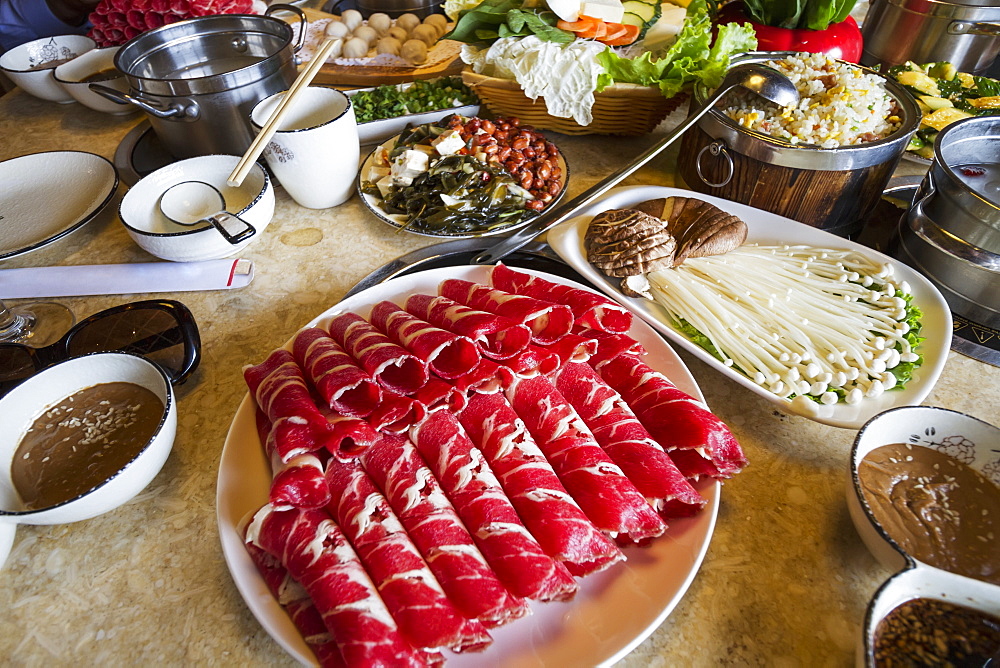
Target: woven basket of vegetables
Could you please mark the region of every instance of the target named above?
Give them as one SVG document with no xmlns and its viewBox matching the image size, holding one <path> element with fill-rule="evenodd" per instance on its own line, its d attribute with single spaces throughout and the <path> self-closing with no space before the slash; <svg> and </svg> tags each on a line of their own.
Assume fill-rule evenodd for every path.
<svg viewBox="0 0 1000 668">
<path fill-rule="evenodd" d="M 445 11 L 456 19 L 455 28 L 444 37 L 463 43 L 461 58 L 467 64 L 461 78 L 493 113 L 516 117 L 535 127 L 567 134 L 643 135 L 651 131 L 671 112 L 685 103 L 695 82 L 711 87 L 718 85 L 728 68 L 730 55 L 756 47 L 751 27 L 732 24 L 714 26 L 708 0 L 675 0 L 678 4 L 653 0 L 445 0 Z"/>
<path fill-rule="evenodd" d="M 515 116 L 523 122 L 540 129 L 550 130 L 569 135 L 584 135 L 595 134 L 636 136 L 651 132 L 666 116 L 687 101 L 689 97 L 687 93 L 681 93 L 670 98 L 665 98 L 658 87 L 624 83 L 616 83 L 595 94 L 595 100 L 591 111 L 593 118 L 589 125 L 581 125 L 572 118 L 563 118 L 550 115 L 543 96 L 533 100 L 527 97 L 517 81 L 476 74 L 467 67 L 462 73 L 463 81 L 495 115 Z"/>
</svg>

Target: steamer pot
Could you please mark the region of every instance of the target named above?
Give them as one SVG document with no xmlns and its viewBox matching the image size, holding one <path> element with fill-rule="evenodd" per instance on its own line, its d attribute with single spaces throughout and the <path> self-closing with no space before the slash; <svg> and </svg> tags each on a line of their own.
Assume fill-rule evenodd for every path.
<svg viewBox="0 0 1000 668">
<path fill-rule="evenodd" d="M 1000 328 L 1000 184 L 996 184 L 990 197 L 976 192 L 960 174 L 960 166 L 1000 164 L 1000 117 L 985 116 L 966 119 L 949 126 L 939 134 L 935 142 L 935 158 L 917 193 L 914 205 L 900 223 L 899 238 L 899 254 L 904 261 L 921 271 L 940 288 L 953 311 L 974 321 Z"/>
<path fill-rule="evenodd" d="M 951 61 L 960 71 L 982 73 L 993 63 L 1000 51 L 1000 6 L 993 0 L 966 0 L 962 2 L 950 2 L 938 0 L 872 0 L 862 30 L 864 45 L 861 63 L 867 65 L 883 64 L 889 66 L 901 64 L 909 60 L 919 63 L 942 61 Z"/>
<path fill-rule="evenodd" d="M 254 134 L 249 121 L 250 110 L 261 99 L 289 88 L 297 75 L 295 55 L 301 47 L 307 20 L 300 9 L 288 5 L 271 5 L 264 16 L 228 14 L 201 17 L 163 26 L 139 35 L 121 47 L 115 57 L 115 67 L 124 73 L 130 92 L 124 93 L 93 83 L 91 89 L 110 99 L 137 106 L 145 112 L 155 133 L 173 157 L 182 158 L 213 154 L 243 154 L 252 142 Z M 296 12 L 302 22 L 299 40 L 292 46 L 293 30 L 289 24 L 269 15 L 280 10 Z"/>
<path fill-rule="evenodd" d="M 911 137 L 919 125 L 921 113 L 913 97 L 893 80 L 885 78 L 886 88 L 901 108 L 902 126 L 892 135 L 876 142 L 830 149 L 792 144 L 740 126 L 722 113 L 724 102 L 708 113 L 682 138 L 678 164 L 679 173 L 689 187 L 695 191 L 728 199 L 769 211 L 842 236 L 849 236 L 859 232 L 867 215 L 877 203 Z M 757 52 L 734 58 L 731 65 L 781 59 L 795 54 L 791 52 Z M 710 92 L 703 87 L 695 87 L 694 96 L 697 103 L 704 101 Z"/>
</svg>

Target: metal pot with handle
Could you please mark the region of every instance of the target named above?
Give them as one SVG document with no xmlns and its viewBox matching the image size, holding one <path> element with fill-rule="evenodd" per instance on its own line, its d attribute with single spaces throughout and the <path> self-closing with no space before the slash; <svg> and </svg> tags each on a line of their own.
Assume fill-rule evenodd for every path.
<svg viewBox="0 0 1000 668">
<path fill-rule="evenodd" d="M 121 47 L 115 58 L 115 67 L 124 73 L 129 85 L 129 92 L 125 93 L 93 83 L 91 89 L 110 99 L 137 106 L 145 112 L 156 134 L 170 153 L 179 158 L 221 153 L 240 155 L 250 146 L 254 135 L 249 120 L 250 110 L 259 100 L 287 89 L 297 76 L 296 55 L 303 43 L 307 22 L 302 10 L 290 5 L 271 5 L 264 16 L 229 14 L 200 17 L 164 26 L 139 35 Z M 297 13 L 301 23 L 298 41 L 292 45 L 294 31 L 289 24 L 270 15 L 281 10 Z"/>
</svg>

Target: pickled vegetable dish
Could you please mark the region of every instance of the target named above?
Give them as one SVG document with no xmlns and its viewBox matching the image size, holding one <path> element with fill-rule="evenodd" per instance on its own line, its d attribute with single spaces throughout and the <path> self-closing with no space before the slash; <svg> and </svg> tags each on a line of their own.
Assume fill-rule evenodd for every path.
<svg viewBox="0 0 1000 668">
<path fill-rule="evenodd" d="M 560 153 L 541 133 L 513 118 L 482 119 L 452 115 L 439 122 L 408 128 L 392 143 L 380 146 L 361 175 L 361 191 L 374 199 L 383 212 L 403 229 L 426 234 L 445 236 L 470 236 L 487 233 L 529 221 L 559 196 L 565 181 Z"/>
<path fill-rule="evenodd" d="M 891 68 L 887 71 L 915 97 L 923 114 L 920 126 L 906 150 L 928 160 L 934 158 L 934 143 L 938 133 L 953 122 L 974 116 L 1000 115 L 1000 81 L 957 71 L 953 63 L 945 62 L 918 64 L 909 62 Z"/>
</svg>

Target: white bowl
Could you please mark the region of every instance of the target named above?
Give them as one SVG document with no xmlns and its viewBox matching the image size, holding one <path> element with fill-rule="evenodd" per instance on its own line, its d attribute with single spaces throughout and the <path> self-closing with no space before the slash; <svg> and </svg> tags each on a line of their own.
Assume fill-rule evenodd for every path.
<svg viewBox="0 0 1000 668">
<path fill-rule="evenodd" d="M 870 666 L 874 664 L 873 658 L 875 634 L 881 621 L 895 608 L 908 601 L 918 598 L 938 600 L 965 607 L 1000 618 L 1000 587 L 926 566 L 919 565 L 895 575 L 884 583 L 874 596 L 866 612 L 863 636 L 858 648 L 857 662 L 859 666 Z"/>
<path fill-rule="evenodd" d="M 54 78 L 54 71 L 56 67 L 95 48 L 96 43 L 88 37 L 80 35 L 61 35 L 38 39 L 18 46 L 0 55 L 0 68 L 12 81 L 26 92 L 40 99 L 62 103 L 69 103 L 75 100 Z"/>
<path fill-rule="evenodd" d="M 869 605 L 857 655 L 858 665 L 869 666 L 873 665 L 874 635 L 879 623 L 889 612 L 906 601 L 916 598 L 933 598 L 972 608 L 996 616 L 1000 615 L 1000 586 L 946 571 L 924 563 L 907 553 L 879 523 L 863 495 L 858 474 L 858 466 L 869 452 L 884 445 L 903 443 L 945 452 L 960 449 L 967 465 L 999 483 L 1000 428 L 973 417 L 943 408 L 924 406 L 907 406 L 886 410 L 868 421 L 859 431 L 852 448 L 847 500 L 851 518 L 864 543 L 880 563 L 890 570 L 903 570 L 884 583 Z"/>
<path fill-rule="evenodd" d="M 177 411 L 171 384 L 159 366 L 142 357 L 124 353 L 93 353 L 61 362 L 40 372 L 14 388 L 0 400 L 0 566 L 6 558 L 12 544 L 17 524 L 45 525 L 73 522 L 90 518 L 114 509 L 138 494 L 159 472 L 172 448 L 176 432 Z M 149 389 L 164 403 L 163 415 L 153 436 L 143 450 L 117 473 L 91 490 L 66 502 L 38 510 L 25 510 L 11 482 L 11 461 L 23 434 L 44 410 L 78 391 L 98 384 L 111 382 L 130 382 Z"/>
<path fill-rule="evenodd" d="M 182 262 L 217 259 L 238 253 L 260 236 L 273 217 L 275 199 L 273 185 L 266 172 L 259 164 L 255 164 L 241 186 L 234 187 L 227 185 L 227 179 L 239 161 L 240 156 L 224 155 L 210 155 L 185 159 L 158 169 L 137 182 L 122 199 L 119 210 L 120 217 L 132 239 L 146 251 L 159 258 Z M 187 181 L 201 181 L 213 186 L 223 194 L 227 210 L 251 225 L 256 231 L 251 237 L 237 244 L 231 244 L 213 227 L 206 224 L 194 227 L 182 226 L 168 220 L 159 209 L 159 199 L 165 191 L 175 185 Z"/>
<path fill-rule="evenodd" d="M 877 521 L 863 495 L 858 475 L 858 466 L 867 454 L 880 446 L 899 443 L 945 451 L 950 443 L 960 444 L 967 454 L 969 467 L 991 478 L 984 470 L 991 463 L 995 468 L 999 460 L 996 449 L 1000 447 L 1000 428 L 973 417 L 943 408 L 926 406 L 907 406 L 884 411 L 867 422 L 858 433 L 852 448 L 850 476 L 848 483 L 847 497 L 851 518 L 863 541 L 876 558 L 887 568 L 896 570 L 918 562 L 901 548 Z M 994 473 L 993 481 L 999 483 L 996 478 L 1000 473 Z"/>
<path fill-rule="evenodd" d="M 90 82 L 83 81 L 88 77 L 106 70 L 115 70 L 114 57 L 120 47 L 112 47 L 91 50 L 56 68 L 53 75 L 58 84 L 77 101 L 90 108 L 100 112 L 116 115 L 126 115 L 139 112 L 139 108 L 131 104 L 121 104 L 108 99 L 90 89 Z M 93 82 L 125 93 L 129 92 L 129 84 L 123 73 L 119 72 L 116 78 Z"/>
</svg>

